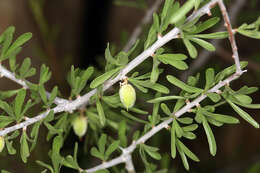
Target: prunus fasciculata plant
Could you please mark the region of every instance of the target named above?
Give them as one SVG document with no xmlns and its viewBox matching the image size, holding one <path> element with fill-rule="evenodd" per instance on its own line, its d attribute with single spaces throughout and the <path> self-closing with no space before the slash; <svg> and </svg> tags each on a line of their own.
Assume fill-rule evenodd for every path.
<svg viewBox="0 0 260 173">
<path fill-rule="evenodd" d="M 0 71 L 1 77 L 6 77 L 22 86 L 14 90 L 0 91 L 0 152 L 5 152 L 11 155 L 20 154 L 22 161 L 26 164 L 37 143 L 38 136 L 42 128 L 46 128 L 48 132 L 46 138 L 52 145 L 49 155 L 51 165 L 39 160 L 35 161 L 42 167 L 43 172 L 59 173 L 62 166 L 84 172 L 104 172 L 115 171 L 132 173 L 136 171 L 132 157 L 132 153 L 137 150 L 144 165 L 143 169 L 145 173 L 160 172 L 167 172 L 167 170 L 158 170 L 155 162 L 150 162 L 151 159 L 161 160 L 160 148 L 149 145 L 145 142 L 163 129 L 167 129 L 169 133 L 170 149 L 169 155 L 174 159 L 179 154 L 185 168 L 189 171 L 189 164 L 188 159 L 199 162 L 196 151 L 192 151 L 186 146 L 182 139 L 196 140 L 195 130 L 200 126 L 204 129 L 209 148 L 210 155 L 215 156 L 217 152 L 216 141 L 212 130 L 212 126 L 220 127 L 224 124 L 239 124 L 239 118 L 218 113 L 217 108 L 223 105 L 229 105 L 242 119 L 258 129 L 260 125 L 242 108 L 259 109 L 260 104 L 253 104 L 252 99 L 249 95 L 257 91 L 256 87 L 243 86 L 238 90 L 232 90 L 231 82 L 239 78 L 246 70 L 247 63 L 239 60 L 238 50 L 234 36 L 238 34 L 260 40 L 260 18 L 250 24 L 244 24 L 234 29 L 232 28 L 226 8 L 222 0 L 187 0 L 182 6 L 178 1 L 166 0 L 159 13 L 153 13 L 153 21 L 144 40 L 137 40 L 130 50 L 116 53 L 111 51 L 111 46 L 108 44 L 105 50 L 105 60 L 104 73 L 97 76 L 93 66 L 83 70 L 72 66 L 67 76 L 67 81 L 71 88 L 69 99 L 63 99 L 57 86 L 47 93 L 45 85 L 51 77 L 51 72 L 46 65 L 41 65 L 39 81 L 35 83 L 30 82 L 26 79 L 36 74 L 36 69 L 32 67 L 30 58 L 25 58 L 21 64 L 16 64 L 16 56 L 22 50 L 22 46 L 32 37 L 31 33 L 23 34 L 13 41 L 14 27 L 8 27 L 0 36 L 1 51 L 0 56 Z M 208 40 L 229 38 L 234 63 L 235 64 L 217 73 L 213 68 L 209 68 L 200 74 L 205 75 L 205 81 L 201 81 L 200 75 L 190 76 L 186 82 L 181 81 L 177 76 L 171 75 L 166 76 L 168 88 L 157 79 L 163 71 L 161 63 L 178 70 L 185 70 L 189 68 L 185 61 L 189 56 L 195 60 L 198 55 L 197 45 L 209 51 L 215 51 L 215 47 Z M 94 133 L 89 140 L 94 141 L 88 151 L 93 156 L 101 161 L 99 165 L 82 169 L 77 160 L 78 143 L 75 143 L 74 153 L 70 155 L 65 155 L 60 151 L 71 130 L 81 139 L 88 133 Z M 211 8 L 219 8 L 227 31 L 209 33 L 208 30 L 220 21 L 221 17 L 211 16 Z M 183 54 L 165 49 L 165 44 L 176 39 L 181 40 L 187 51 Z M 143 93 L 153 93 L 153 98 L 144 101 L 152 107 L 150 114 L 140 105 L 134 103 Z M 145 61 L 152 61 L 149 73 L 138 72 L 135 68 Z M 128 131 L 136 124 L 142 124 L 142 131 L 137 130 L 132 137 L 128 137 Z M 119 134 L 112 136 L 105 133 L 104 128 L 110 128 Z M 31 114 L 29 110 L 36 106 L 41 108 L 38 115 Z M 169 94 L 171 89 L 177 88 L 181 90 L 179 94 L 173 95 Z M 13 146 L 13 142 L 20 142 L 19 154 Z M 208 15 L 207 20 L 201 20 L 202 15 Z M 1 62 L 8 61 L 9 66 L 5 67 Z M 207 104 L 200 104 L 204 99 L 208 100 Z M 138 114 L 144 114 L 145 118 L 138 118 Z M 106 91 L 113 86 L 113 90 L 108 93 Z M 125 166 L 118 167 L 119 163 Z M 117 169 L 109 170 L 115 166 Z"/>
</svg>

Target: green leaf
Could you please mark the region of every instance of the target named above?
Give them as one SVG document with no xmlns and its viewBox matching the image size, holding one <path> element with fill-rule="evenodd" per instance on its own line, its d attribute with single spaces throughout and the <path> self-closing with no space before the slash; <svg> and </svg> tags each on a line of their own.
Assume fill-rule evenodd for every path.
<svg viewBox="0 0 260 173">
<path fill-rule="evenodd" d="M 24 130 L 20 139 L 21 146 L 20 150 L 20 154 L 23 161 L 25 164 L 27 161 L 27 159 L 29 156 L 30 155 L 29 148 L 27 141 L 27 136 L 25 131 Z"/>
<path fill-rule="evenodd" d="M 204 31 L 210 28 L 215 25 L 215 24 L 219 22 L 220 18 L 218 17 L 213 17 L 209 19 L 202 23 L 198 25 L 195 31 L 191 33 L 199 33 Z"/>
<path fill-rule="evenodd" d="M 94 71 L 94 67 L 88 67 L 83 73 L 80 78 L 80 81 L 78 87 L 77 94 L 81 94 L 80 93 L 84 87 L 85 87 L 88 80 L 90 78 Z"/>
<path fill-rule="evenodd" d="M 214 119 L 220 122 L 225 123 L 231 124 L 235 124 L 239 123 L 239 120 L 238 119 L 231 116 L 220 114 L 212 113 L 207 111 L 203 109 L 203 113 L 208 116 L 209 116 Z"/>
<path fill-rule="evenodd" d="M 117 62 L 113 57 L 111 54 L 109 47 L 109 43 L 107 43 L 107 48 L 105 50 L 105 57 L 106 61 L 112 64 L 117 64 Z"/>
<path fill-rule="evenodd" d="M 118 133 L 118 137 L 120 140 L 120 146 L 125 147 L 127 146 L 127 142 L 126 129 L 126 121 L 121 121 L 119 124 Z"/>
<path fill-rule="evenodd" d="M 226 100 L 235 111 L 245 120 L 256 128 L 259 128 L 259 124 L 247 113 L 240 108 L 232 102 L 231 101 L 227 99 L 228 100 Z"/>
<path fill-rule="evenodd" d="M 219 94 L 215 93 L 207 93 L 207 95 L 213 102 L 217 103 L 221 98 L 221 96 Z"/>
<path fill-rule="evenodd" d="M 168 12 L 169 14 L 169 9 L 172 8 L 172 3 L 173 5 L 174 0 L 166 0 L 164 4 L 164 5 L 161 15 L 161 21 L 164 21 L 167 16 Z"/>
<path fill-rule="evenodd" d="M 159 106 L 161 106 L 161 108 L 165 114 L 171 116 L 171 112 L 167 105 L 164 103 L 163 103 Z"/>
<path fill-rule="evenodd" d="M 13 117 L 9 116 L 4 116 L 0 115 L 0 128 L 4 128 L 5 127 L 9 124 L 12 123 L 15 119 Z"/>
<path fill-rule="evenodd" d="M 182 127 L 182 130 L 186 132 L 187 132 L 196 130 L 198 127 L 198 125 L 197 124 L 193 124 L 188 126 Z"/>
<path fill-rule="evenodd" d="M 185 38 L 183 38 L 183 40 L 184 44 L 187 49 L 189 54 L 191 57 L 192 58 L 196 58 L 198 54 L 197 50 L 190 41 L 191 40 L 189 40 Z"/>
<path fill-rule="evenodd" d="M 165 97 L 160 97 L 150 100 L 146 101 L 149 103 L 159 103 L 163 101 L 171 100 L 178 99 L 186 99 L 184 97 L 180 96 L 163 96 Z"/>
<path fill-rule="evenodd" d="M 52 89 L 51 94 L 48 100 L 49 100 L 49 103 L 48 103 L 50 107 L 51 105 L 57 96 L 58 92 L 58 87 L 56 86 Z"/>
<path fill-rule="evenodd" d="M 160 74 L 158 66 L 159 66 L 160 62 L 155 58 L 153 58 L 153 66 L 150 79 L 151 82 L 154 83 L 158 80 L 159 74 Z"/>
<path fill-rule="evenodd" d="M 1 50 L 0 61 L 2 61 L 8 58 L 8 57 L 5 56 L 6 52 L 7 52 L 9 47 L 11 44 L 13 38 L 13 34 L 15 30 L 16 29 L 12 26 L 9 27 L 5 30 L 3 34 L 4 36 L 4 41 L 2 47 L 1 45 L 2 49 Z"/>
<path fill-rule="evenodd" d="M 200 161 L 198 157 L 184 145 L 181 141 L 177 139 L 177 144 L 188 157 L 194 161 L 199 162 Z"/>
<path fill-rule="evenodd" d="M 63 137 L 59 135 L 60 136 L 56 136 L 53 141 L 51 153 L 51 159 L 53 164 L 54 170 L 55 173 L 59 173 L 60 171 L 59 172 L 60 168 L 60 165 L 63 159 L 60 154 L 60 149 L 62 148 L 63 142 Z"/>
<path fill-rule="evenodd" d="M 215 45 L 213 45 L 210 43 L 204 40 L 197 38 L 190 38 L 190 40 L 198 44 L 205 49 L 209 51 L 215 51 L 216 50 L 214 46 Z"/>
<path fill-rule="evenodd" d="M 152 116 L 151 125 L 154 126 L 159 122 L 160 117 L 159 113 L 158 115 L 160 103 L 156 103 L 153 105 L 153 109 Z M 157 92 L 155 95 L 155 98 L 157 98 L 161 96 L 161 93 Z"/>
<path fill-rule="evenodd" d="M 38 90 L 41 98 L 45 105 L 47 105 L 47 100 L 48 102 L 46 92 L 44 86 L 43 85 L 39 85 Z"/>
<path fill-rule="evenodd" d="M 183 131 L 176 119 L 174 119 L 173 122 L 174 128 L 175 126 L 176 136 L 179 138 L 181 138 L 183 134 Z"/>
<path fill-rule="evenodd" d="M 159 149 L 155 147 L 147 146 L 149 145 L 142 144 L 145 151 L 153 158 L 157 160 L 160 160 L 161 158 L 161 157 L 160 153 L 157 152 Z"/>
<path fill-rule="evenodd" d="M 240 34 L 251 38 L 260 39 L 260 31 L 254 30 L 248 30 L 238 29 L 237 32 L 240 33 Z"/>
<path fill-rule="evenodd" d="M 187 117 L 183 118 L 177 118 L 177 121 L 181 122 L 183 124 L 190 124 L 194 121 L 192 120 L 194 119 Z"/>
<path fill-rule="evenodd" d="M 259 90 L 258 89 L 257 87 L 252 87 L 244 86 L 237 91 L 236 92 L 236 93 L 241 94 L 247 94 L 245 95 L 251 94 Z"/>
<path fill-rule="evenodd" d="M 224 31 L 225 32 L 218 32 L 207 34 L 196 34 L 192 36 L 198 38 L 213 39 L 223 39 L 228 37 L 228 32 Z"/>
<path fill-rule="evenodd" d="M 173 123 L 172 122 L 171 133 L 171 157 L 174 159 L 176 156 L 176 142 L 175 131 L 175 127 Z"/>
<path fill-rule="evenodd" d="M 187 13 L 194 7 L 195 3 L 195 1 L 193 0 L 189 0 L 185 2 L 171 17 L 170 22 L 171 24 L 175 24 L 179 22 L 180 20 L 184 18 Z"/>
<path fill-rule="evenodd" d="M 161 62 L 165 64 L 169 64 L 176 68 L 180 70 L 186 70 L 188 67 L 188 65 L 183 61 L 182 60 L 187 58 L 186 55 L 182 54 L 165 54 L 161 55 L 158 55 L 156 56 Z"/>
<path fill-rule="evenodd" d="M 235 97 L 237 100 L 238 101 L 242 103 L 243 104 L 251 104 L 252 102 L 252 98 L 250 96 L 243 94 L 236 94 L 232 96 Z"/>
<path fill-rule="evenodd" d="M 6 53 L 5 56 L 8 56 L 19 47 L 21 46 L 26 42 L 31 39 L 32 35 L 32 33 L 28 32 L 29 33 L 25 33 L 18 37 L 10 47 Z"/>
<path fill-rule="evenodd" d="M 98 158 L 102 160 L 104 160 L 104 155 L 99 152 L 96 147 L 92 147 L 90 151 L 91 155 Z"/>
<path fill-rule="evenodd" d="M 97 97 L 96 102 L 96 107 L 98 112 L 100 123 L 103 127 L 104 126 L 106 122 L 106 119 L 104 111 L 101 103 L 99 99 Z"/>
<path fill-rule="evenodd" d="M 105 152 L 105 146 L 107 142 L 107 135 L 106 134 L 102 134 L 98 141 L 98 148 L 100 152 L 100 153 L 104 154 Z"/>
<path fill-rule="evenodd" d="M 22 109 L 22 105 L 23 105 L 26 94 L 26 90 L 25 89 L 21 89 L 17 94 L 16 98 L 15 99 L 14 110 L 16 117 L 17 120 L 20 121 L 22 117 L 20 116 L 22 116 L 21 113 Z"/>
<path fill-rule="evenodd" d="M 226 77 L 231 75 L 232 74 L 236 71 L 236 67 L 237 66 L 233 65 L 231 66 L 227 68 L 226 68 L 217 74 L 215 78 L 215 82 L 217 83 L 222 80 Z M 240 61 L 240 63 L 241 69 L 245 68 L 248 64 L 248 62 L 244 61 Z"/>
<path fill-rule="evenodd" d="M 39 132 L 40 124 L 41 126 L 41 121 L 39 121 L 33 125 L 32 130 L 30 135 L 32 139 L 33 137 L 33 141 L 30 149 L 30 153 L 35 147 L 37 142 Z"/>
<path fill-rule="evenodd" d="M 216 154 L 217 148 L 215 138 L 211 129 L 205 117 L 203 117 L 202 122 L 204 130 L 205 130 L 208 142 L 211 155 L 215 156 Z"/>
<path fill-rule="evenodd" d="M 6 145 L 8 152 L 8 154 L 12 155 L 16 154 L 16 150 L 13 146 L 12 143 L 13 145 L 13 141 L 10 141 L 10 142 L 7 140 L 5 140 Z"/>
<path fill-rule="evenodd" d="M 175 77 L 171 75 L 167 75 L 167 77 L 166 77 L 169 82 L 178 87 L 190 93 L 199 93 L 203 91 L 202 89 L 194 87 L 187 85 L 186 84 Z"/>
<path fill-rule="evenodd" d="M 120 141 L 118 140 L 116 141 L 115 141 L 111 144 L 110 144 L 105 153 L 106 159 L 107 160 L 110 155 L 119 147 Z"/>
<path fill-rule="evenodd" d="M 49 80 L 51 76 L 51 72 L 49 72 L 49 69 L 44 63 L 41 67 L 40 74 L 40 78 L 39 83 L 40 85 L 45 83 Z"/>
<path fill-rule="evenodd" d="M 208 68 L 206 71 L 206 75 L 205 73 L 206 79 L 205 90 L 207 90 L 211 87 L 212 87 L 213 84 L 214 86 L 215 73 L 213 68 Z"/>
<path fill-rule="evenodd" d="M 189 166 L 188 161 L 184 152 L 180 146 L 179 146 L 177 142 L 176 143 L 177 148 L 182 160 L 184 166 L 186 170 L 189 170 Z"/>
<path fill-rule="evenodd" d="M 1 172 L 2 173 L 12 173 L 6 170 L 2 169 Z"/>
<path fill-rule="evenodd" d="M 122 68 L 120 67 L 117 68 L 107 72 L 96 78 L 90 83 L 90 88 L 95 88 L 102 84 L 116 73 Z"/>
<path fill-rule="evenodd" d="M 156 40 L 157 36 L 157 32 L 159 28 L 158 27 L 158 15 L 157 17 L 156 13 L 153 14 L 153 19 L 154 23 L 153 24 L 150 28 L 147 38 L 144 44 L 144 48 L 145 50 L 150 46 L 151 46 L 152 43 Z"/>
<path fill-rule="evenodd" d="M 148 123 L 148 122 L 134 116 L 124 110 L 121 110 L 121 113 L 128 118 L 132 120 L 140 123 L 144 123 L 144 124 Z"/>
<path fill-rule="evenodd" d="M 54 173 L 54 172 L 53 168 L 49 165 L 41 161 L 37 160 L 36 159 L 36 163 L 39 164 L 39 165 L 44 167 L 50 170 L 52 172 L 50 173 Z"/>
</svg>

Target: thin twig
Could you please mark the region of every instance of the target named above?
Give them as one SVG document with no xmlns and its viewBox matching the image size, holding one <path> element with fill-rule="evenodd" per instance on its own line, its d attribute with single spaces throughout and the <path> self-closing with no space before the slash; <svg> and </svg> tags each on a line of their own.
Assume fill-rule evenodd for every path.
<svg viewBox="0 0 260 173">
<path fill-rule="evenodd" d="M 211 56 L 213 52 L 210 52 L 206 50 L 202 50 L 202 51 L 199 55 L 196 60 L 191 63 L 188 70 L 184 72 L 180 75 L 180 79 L 183 81 L 186 81 L 188 77 L 189 76 L 191 75 L 201 67 L 205 65 L 211 57 Z M 236 2 L 234 3 L 232 3 L 232 5 L 230 9 L 229 15 L 232 23 L 235 24 L 237 16 L 240 11 L 247 1 L 245 0 L 236 0 Z M 218 40 L 213 40 L 209 42 L 215 46 L 217 51 L 219 50 L 220 44 L 223 41 L 220 39 L 216 39 Z M 223 31 L 221 30 L 225 29 L 224 26 L 220 26 L 220 27 L 213 31 L 214 32 Z"/>
<path fill-rule="evenodd" d="M 134 30 L 131 35 L 130 38 L 127 43 L 123 49 L 123 51 L 127 52 L 127 51 L 131 50 L 130 49 L 135 43 L 137 39 L 140 35 L 142 31 L 142 27 L 147 24 L 150 23 L 151 20 L 154 12 L 157 11 L 157 10 L 163 1 L 164 0 L 155 0 L 154 4 L 150 7 L 141 21 Z"/>
<path fill-rule="evenodd" d="M 23 87 L 23 88 L 28 89 L 29 89 L 28 85 L 26 84 L 28 81 L 16 78 L 14 73 L 11 72 L 4 67 L 0 64 L 0 75 L 9 79 L 15 82 Z M 56 97 L 54 101 L 55 104 L 61 104 L 68 103 L 68 100 L 57 97 Z M 46 92 L 47 97 L 51 96 L 50 95 L 50 93 L 48 92 Z"/>
</svg>

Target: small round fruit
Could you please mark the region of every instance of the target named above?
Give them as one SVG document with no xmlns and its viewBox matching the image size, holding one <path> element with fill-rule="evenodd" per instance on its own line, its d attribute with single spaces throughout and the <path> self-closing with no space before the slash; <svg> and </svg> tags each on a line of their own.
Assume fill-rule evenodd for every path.
<svg viewBox="0 0 260 173">
<path fill-rule="evenodd" d="M 136 94 L 135 89 L 131 86 L 133 85 L 127 84 L 120 86 L 119 94 L 121 102 L 126 108 L 127 110 L 132 107 L 134 106 L 136 99 Z"/>
<path fill-rule="evenodd" d="M 4 137 L 0 136 L 0 151 L 1 153 L 4 148 L 5 144 L 5 142 Z"/>
<path fill-rule="evenodd" d="M 87 118 L 83 116 L 77 116 L 72 122 L 73 129 L 75 134 L 80 138 L 85 135 L 85 134 L 87 130 Z"/>
</svg>

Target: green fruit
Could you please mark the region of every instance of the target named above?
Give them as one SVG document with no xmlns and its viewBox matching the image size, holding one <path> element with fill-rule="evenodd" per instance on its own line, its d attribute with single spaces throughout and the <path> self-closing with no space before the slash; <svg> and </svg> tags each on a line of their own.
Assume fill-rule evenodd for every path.
<svg viewBox="0 0 260 173">
<path fill-rule="evenodd" d="M 119 92 L 120 99 L 122 104 L 126 107 L 127 110 L 132 107 L 134 106 L 136 100 L 136 96 L 135 89 L 131 86 L 133 85 L 128 84 L 124 84 L 126 85 L 121 86 Z"/>
<path fill-rule="evenodd" d="M 0 136 L 0 151 L 1 153 L 4 148 L 5 144 L 5 142 L 4 137 Z"/>
<path fill-rule="evenodd" d="M 87 130 L 87 118 L 83 116 L 77 116 L 72 122 L 73 129 L 75 134 L 80 138 L 85 135 L 85 134 Z"/>
</svg>

